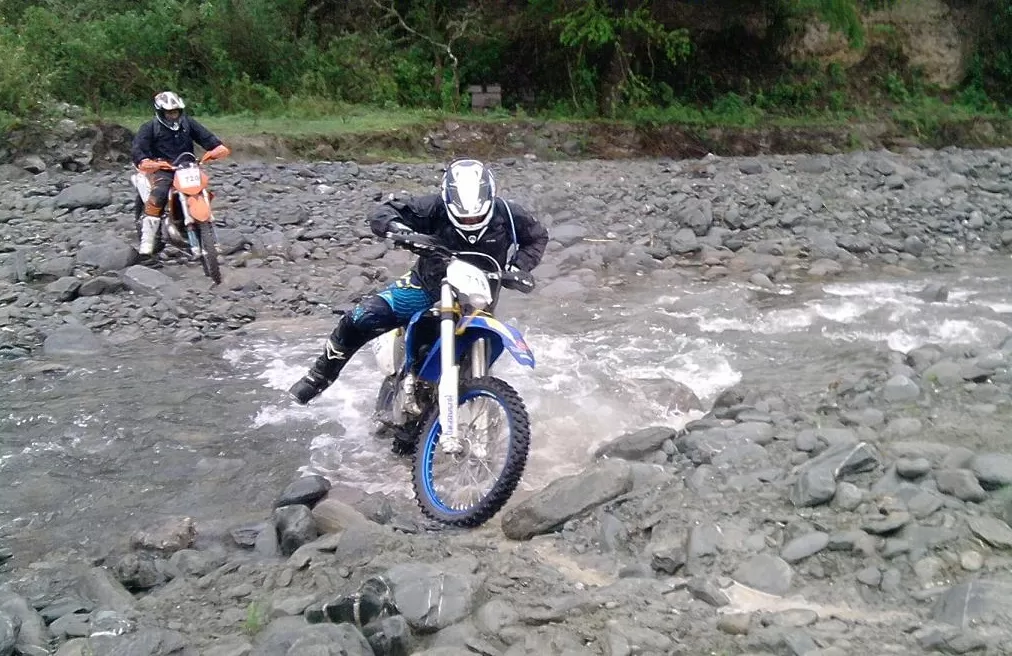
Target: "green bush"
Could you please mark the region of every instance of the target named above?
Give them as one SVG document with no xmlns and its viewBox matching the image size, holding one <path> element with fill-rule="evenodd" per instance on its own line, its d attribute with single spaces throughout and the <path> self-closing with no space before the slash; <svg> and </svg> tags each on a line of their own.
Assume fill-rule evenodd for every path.
<svg viewBox="0 0 1012 656">
<path fill-rule="evenodd" d="M 3 64 L 0 68 L 0 112 L 12 116 L 24 116 L 35 112 L 48 97 L 49 87 L 48 75 L 38 69 L 34 64 L 22 41 L 14 31 L 4 26 L 0 26 L 0 60 Z M 9 117 L 5 122 L 11 122 Z"/>
</svg>

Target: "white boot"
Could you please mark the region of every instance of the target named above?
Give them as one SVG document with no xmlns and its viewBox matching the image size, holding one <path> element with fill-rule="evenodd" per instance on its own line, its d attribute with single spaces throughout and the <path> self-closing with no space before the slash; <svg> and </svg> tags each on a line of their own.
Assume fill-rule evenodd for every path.
<svg viewBox="0 0 1012 656">
<path fill-rule="evenodd" d="M 160 218 L 146 215 L 142 217 L 141 234 L 141 241 L 138 253 L 144 255 L 151 255 L 154 251 L 156 237 L 160 226 Z"/>
</svg>

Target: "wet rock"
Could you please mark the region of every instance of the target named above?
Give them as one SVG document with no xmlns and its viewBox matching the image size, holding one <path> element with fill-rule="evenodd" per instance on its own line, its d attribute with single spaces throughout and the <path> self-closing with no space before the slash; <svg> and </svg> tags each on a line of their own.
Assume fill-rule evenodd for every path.
<svg viewBox="0 0 1012 656">
<path fill-rule="evenodd" d="M 785 545 L 781 551 L 781 557 L 788 563 L 793 563 L 798 562 L 818 553 L 827 547 L 829 543 L 829 535 L 823 532 L 815 531 L 796 538 Z"/>
<path fill-rule="evenodd" d="M 902 375 L 896 375 L 888 380 L 883 389 L 883 397 L 886 401 L 893 402 L 907 402 L 915 400 L 920 396 L 920 389 L 916 383 L 906 376 Z"/>
<path fill-rule="evenodd" d="M 875 535 L 886 535 L 896 532 L 911 521 L 911 517 L 908 512 L 900 511 L 893 511 L 885 514 L 872 516 L 869 520 L 862 524 L 862 530 Z"/>
<path fill-rule="evenodd" d="M 677 412 L 684 413 L 702 408 L 702 403 L 690 387 L 678 381 L 665 378 L 643 379 L 636 379 L 636 386 L 641 392 L 644 398 L 648 399 L 662 406 L 664 412 Z"/>
<path fill-rule="evenodd" d="M 969 517 L 967 523 L 973 534 L 980 538 L 995 548 L 1004 549 L 1012 549 L 1012 529 L 1004 522 L 994 517 L 989 516 Z"/>
<path fill-rule="evenodd" d="M 843 444 L 829 449 L 800 467 L 797 479 L 790 491 L 790 497 L 795 506 L 802 507 L 818 505 L 830 501 L 835 494 L 837 479 L 850 474 L 871 470 L 879 464 L 879 458 L 873 447 L 863 442 L 853 446 Z"/>
<path fill-rule="evenodd" d="M 935 476 L 939 491 L 965 501 L 979 502 L 987 499 L 987 492 L 982 488 L 973 472 L 966 469 L 951 469 L 936 471 Z"/>
<path fill-rule="evenodd" d="M 782 558 L 766 554 L 758 554 L 745 561 L 734 571 L 733 578 L 738 582 L 766 593 L 777 595 L 786 595 L 790 590 L 793 578 L 793 571 L 790 565 Z"/>
<path fill-rule="evenodd" d="M 302 618 L 284 617 L 272 621 L 258 637 L 250 656 L 300 656 L 304 655 L 349 656 L 372 656 L 373 652 L 368 642 L 359 629 L 351 624 L 307 624 Z"/>
<path fill-rule="evenodd" d="M 900 458 L 895 464 L 897 474 L 905 479 L 912 480 L 919 478 L 927 474 L 931 470 L 932 466 L 931 461 L 926 458 L 908 459 L 910 458 Z"/>
<path fill-rule="evenodd" d="M 435 565 L 411 563 L 393 567 L 384 575 L 390 584 L 396 608 L 399 612 L 415 630 L 426 632 L 435 631 L 455 623 L 470 615 L 476 605 L 479 583 L 474 576 L 445 570 Z"/>
<path fill-rule="evenodd" d="M 251 644 L 246 640 L 239 638 L 227 638 L 215 642 L 203 652 L 202 656 L 250 656 L 253 648 Z"/>
<path fill-rule="evenodd" d="M 20 633 L 21 625 L 21 621 L 19 617 L 0 612 L 0 656 L 10 656 L 12 655 Z"/>
<path fill-rule="evenodd" d="M 175 575 L 198 577 L 203 576 L 223 565 L 226 560 L 225 552 L 216 550 L 210 551 L 188 549 L 183 549 L 172 554 L 168 561 Z"/>
<path fill-rule="evenodd" d="M 983 487 L 987 489 L 994 489 L 1012 485 L 1012 455 L 997 453 L 975 455 L 968 465 Z"/>
<path fill-rule="evenodd" d="M 52 356 L 62 356 L 67 355 L 71 356 L 92 355 L 104 352 L 106 348 L 105 343 L 88 328 L 77 324 L 72 324 L 56 329 L 47 336 L 43 344 L 43 349 L 46 354 Z"/>
<path fill-rule="evenodd" d="M 169 578 L 166 573 L 163 560 L 157 559 L 146 553 L 128 553 L 116 560 L 112 567 L 113 572 L 117 580 L 129 591 L 141 591 L 153 588 L 166 582 Z"/>
<path fill-rule="evenodd" d="M 976 551 L 970 550 L 960 553 L 960 565 L 964 570 L 972 572 L 980 570 L 984 564 L 984 559 L 983 555 Z"/>
<path fill-rule="evenodd" d="M 318 529 L 322 533 L 337 533 L 350 528 L 365 530 L 377 526 L 355 508 L 348 505 L 338 499 L 339 494 L 331 490 L 324 499 L 316 503 L 312 510 L 312 515 Z"/>
<path fill-rule="evenodd" d="M 192 546 L 197 534 L 196 525 L 191 517 L 172 517 L 150 525 L 134 533 L 131 537 L 131 545 L 135 548 L 152 550 L 169 554 Z"/>
<path fill-rule="evenodd" d="M 49 644 L 52 636 L 39 613 L 22 597 L 6 592 L 0 591 L 0 640 L 9 640 L 13 635 L 14 643 L 14 653 L 20 656 L 43 656 L 49 653 Z M 3 622 L 2 618 L 7 618 L 8 622 Z M 6 631 L 7 637 L 3 637 Z"/>
<path fill-rule="evenodd" d="M 319 534 L 311 510 L 305 505 L 289 505 L 277 508 L 274 512 L 274 519 L 277 529 L 281 551 L 284 556 L 290 556 L 300 547 L 315 540 Z"/>
<path fill-rule="evenodd" d="M 938 599 L 933 610 L 933 618 L 938 621 L 964 629 L 984 625 L 1006 626 L 1012 614 L 1012 582 L 1001 580 L 984 580 L 974 579 L 953 586 L 944 592 Z"/>
<path fill-rule="evenodd" d="M 410 626 L 404 616 L 398 616 L 388 617 L 366 625 L 362 630 L 376 656 L 406 656 L 413 653 L 414 642 Z"/>
<path fill-rule="evenodd" d="M 665 441 L 674 439 L 679 431 L 666 427 L 651 427 L 623 435 L 599 447 L 595 453 L 595 457 L 614 458 L 629 460 L 641 460 L 651 456 L 659 450 Z"/>
<path fill-rule="evenodd" d="M 840 482 L 837 486 L 832 501 L 832 506 L 842 511 L 848 512 L 856 509 L 862 502 L 864 498 L 864 491 L 860 488 L 853 484 L 848 482 Z"/>
<path fill-rule="evenodd" d="M 266 522 L 255 522 L 257 523 L 248 524 L 232 528 L 229 532 L 233 540 L 238 546 L 250 548 L 254 546 L 256 539 L 260 532 L 269 528 L 273 528 L 273 525 Z"/>
<path fill-rule="evenodd" d="M 717 623 L 717 629 L 729 635 L 747 635 L 750 630 L 752 622 L 752 615 L 748 613 L 732 613 L 722 615 Z"/>
<path fill-rule="evenodd" d="M 581 242 L 588 234 L 588 229 L 583 225 L 572 223 L 555 226 L 552 226 L 550 233 L 551 239 L 560 243 L 565 247 L 572 246 Z"/>
<path fill-rule="evenodd" d="M 325 477 L 318 475 L 308 475 L 300 478 L 292 482 L 281 494 L 274 504 L 275 508 L 288 505 L 304 505 L 312 507 L 316 502 L 326 496 L 331 487 L 330 481 Z"/>
<path fill-rule="evenodd" d="M 81 576 L 78 583 L 79 590 L 82 595 L 93 602 L 97 608 L 123 612 L 127 612 L 133 609 L 135 605 L 135 599 L 125 587 L 117 581 L 110 570 L 99 567 L 93 567 Z"/>
<path fill-rule="evenodd" d="M 109 276 L 99 276 L 82 281 L 77 291 L 79 296 L 86 297 L 97 296 L 103 294 L 116 292 L 123 289 L 124 285 L 120 279 Z"/>
<path fill-rule="evenodd" d="M 46 291 L 54 295 L 59 301 L 63 302 L 70 301 L 77 297 L 81 282 L 79 279 L 67 276 L 56 280 L 50 283 L 46 287 Z"/>
<path fill-rule="evenodd" d="M 138 261 L 139 255 L 133 247 L 119 240 L 111 239 L 102 243 L 85 245 L 77 252 L 76 261 L 78 265 L 96 268 L 99 272 L 110 272 L 123 270 Z"/>
<path fill-rule="evenodd" d="M 58 194 L 55 200 L 56 207 L 73 210 L 78 208 L 97 209 L 105 207 L 111 204 L 113 199 L 111 190 L 107 187 L 86 183 L 76 183 L 65 188 Z"/>
<path fill-rule="evenodd" d="M 122 272 L 122 281 L 127 288 L 139 294 L 158 296 L 163 298 L 172 299 L 180 297 L 182 293 L 182 289 L 173 279 L 161 272 L 141 265 L 133 265 Z"/>
<path fill-rule="evenodd" d="M 581 473 L 556 480 L 537 493 L 507 511 L 502 518 L 503 531 L 508 539 L 523 540 L 554 530 L 568 520 L 585 512 L 630 490 L 632 486 L 632 471 L 627 462 L 611 459 Z"/>
<path fill-rule="evenodd" d="M 704 579 L 693 579 L 688 583 L 687 588 L 693 597 L 707 604 L 716 608 L 727 606 L 731 602 L 728 597 L 714 582 Z"/>
</svg>

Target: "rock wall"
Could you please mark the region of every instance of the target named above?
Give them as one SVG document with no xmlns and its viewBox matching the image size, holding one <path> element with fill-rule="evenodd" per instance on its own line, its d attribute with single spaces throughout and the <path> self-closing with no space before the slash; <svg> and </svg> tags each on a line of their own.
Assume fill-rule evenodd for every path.
<svg viewBox="0 0 1012 656">
<path fill-rule="evenodd" d="M 985 17 L 980 6 L 951 4 L 943 0 L 897 0 L 891 7 L 865 14 L 862 19 L 866 37 L 862 47 L 854 48 L 849 45 L 846 35 L 817 19 L 812 20 L 788 47 L 788 57 L 795 60 L 812 58 L 825 62 L 838 62 L 846 67 L 860 63 L 874 46 L 883 46 L 900 51 L 912 69 L 920 69 L 926 81 L 944 88 L 953 88 L 961 82 L 972 55 Z"/>
</svg>

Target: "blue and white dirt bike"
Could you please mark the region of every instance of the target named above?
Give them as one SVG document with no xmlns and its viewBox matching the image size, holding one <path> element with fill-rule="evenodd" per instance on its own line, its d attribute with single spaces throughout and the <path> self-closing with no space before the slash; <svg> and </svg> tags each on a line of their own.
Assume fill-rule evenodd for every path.
<svg viewBox="0 0 1012 656">
<path fill-rule="evenodd" d="M 534 289 L 534 280 L 530 273 L 505 271 L 493 257 L 470 251 L 455 252 L 434 244 L 424 235 L 388 235 L 396 244 L 413 251 L 443 256 L 449 261 L 437 304 L 414 315 L 406 328 L 388 332 L 377 339 L 376 358 L 385 378 L 378 394 L 375 417 L 388 433 L 393 433 L 395 451 L 402 454 L 413 453 L 413 487 L 418 504 L 425 515 L 439 522 L 460 527 L 476 527 L 486 522 L 503 507 L 519 483 L 527 461 L 530 441 L 530 419 L 521 397 L 508 383 L 490 375 L 490 368 L 506 350 L 522 365 L 534 368 L 535 358 L 519 331 L 495 318 L 493 314 L 503 287 L 528 293 Z"/>
</svg>

